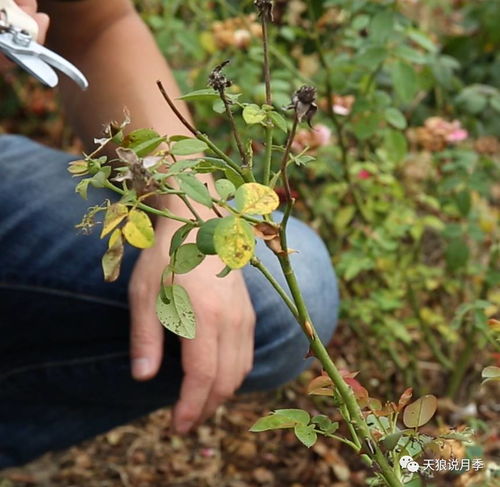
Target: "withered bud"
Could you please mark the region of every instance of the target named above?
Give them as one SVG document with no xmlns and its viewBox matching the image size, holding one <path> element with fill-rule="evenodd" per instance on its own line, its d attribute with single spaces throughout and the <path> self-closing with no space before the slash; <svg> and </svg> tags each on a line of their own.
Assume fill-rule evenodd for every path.
<svg viewBox="0 0 500 487">
<path fill-rule="evenodd" d="M 218 92 L 223 92 L 227 88 L 228 88 L 232 85 L 232 81 L 228 79 L 225 75 L 222 74 L 222 70 L 228 63 L 229 65 L 230 60 L 227 60 L 222 63 L 216 66 L 210 74 L 208 81 L 208 85 Z"/>
<path fill-rule="evenodd" d="M 266 21 L 273 21 L 273 1 L 271 0 L 254 0 L 254 4 L 260 14 L 258 15 Z"/>
<path fill-rule="evenodd" d="M 316 89 L 311 86 L 304 85 L 295 92 L 292 98 L 292 104 L 287 108 L 291 109 L 295 109 L 298 121 L 300 122 L 304 120 L 311 126 L 311 120 L 318 108 L 316 102 Z"/>
</svg>

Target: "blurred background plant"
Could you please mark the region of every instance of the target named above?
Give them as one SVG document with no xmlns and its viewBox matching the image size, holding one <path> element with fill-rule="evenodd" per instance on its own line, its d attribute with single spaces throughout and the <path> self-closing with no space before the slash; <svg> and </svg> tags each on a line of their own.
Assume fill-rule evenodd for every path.
<svg viewBox="0 0 500 487">
<path fill-rule="evenodd" d="M 394 377 L 422 393 L 433 391 L 452 397 L 468 395 L 482 365 L 476 362 L 480 350 L 486 364 L 498 360 L 498 345 L 494 342 L 488 320 L 500 307 L 498 226 L 500 130 L 500 35 L 494 19 L 500 18 L 500 3 L 486 0 L 475 2 L 450 1 L 276 0 L 274 15 L 278 28 L 272 40 L 273 101 L 279 110 L 288 104 L 289 96 L 303 82 L 315 84 L 320 92 L 319 113 L 312 128 L 301 130 L 294 144 L 297 168 L 293 172 L 293 183 L 302 217 L 311 223 L 326 240 L 341 280 L 343 293 L 343 320 L 360 344 L 358 359 L 375 362 L 382 378 Z M 151 0 L 137 2 L 143 16 L 151 27 L 165 56 L 172 62 L 183 90 L 204 89 L 209 68 L 226 59 L 232 59 L 227 70 L 238 83 L 231 92 L 251 94 L 256 105 L 264 103 L 265 86 L 262 81 L 260 28 L 250 1 L 215 0 L 202 10 L 196 1 L 166 2 Z M 198 126 L 234 152 L 219 102 L 208 101 L 193 112 Z M 253 140 L 262 130 L 261 125 L 243 126 L 238 128 Z M 253 144 L 257 162 L 264 157 L 263 147 Z"/>
</svg>

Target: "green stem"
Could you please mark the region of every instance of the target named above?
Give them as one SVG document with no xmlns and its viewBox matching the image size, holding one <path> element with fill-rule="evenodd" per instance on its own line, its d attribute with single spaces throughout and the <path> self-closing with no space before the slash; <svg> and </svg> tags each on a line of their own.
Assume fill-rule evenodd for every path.
<svg viewBox="0 0 500 487">
<path fill-rule="evenodd" d="M 269 119 L 266 123 L 266 133 L 265 152 L 264 163 L 263 184 L 269 186 L 271 170 L 272 162 L 272 154 L 273 132 L 273 127 L 272 123 Z"/>
<path fill-rule="evenodd" d="M 467 336 L 465 343 L 466 345 L 457 361 L 450 379 L 447 392 L 447 396 L 454 399 L 457 394 L 464 376 L 472 360 L 475 350 L 476 341 L 475 340 L 475 330 L 472 324 L 471 330 Z"/>
<path fill-rule="evenodd" d="M 357 452 L 359 452 L 360 448 L 354 443 L 347 439 L 333 434 L 329 434 L 317 429 L 314 429 L 315 432 L 324 436 L 330 438 L 337 440 L 349 446 Z"/>
<path fill-rule="evenodd" d="M 135 205 L 141 209 L 152 214 L 187 224 L 191 224 L 196 223 L 191 220 L 178 216 L 172 213 L 167 209 L 160 210 L 140 202 Z M 125 195 L 125 191 L 117 187 L 108 181 L 107 180 L 104 187 L 113 191 L 121 195 Z"/>
<path fill-rule="evenodd" d="M 298 318 L 298 312 L 296 307 L 294 303 L 283 288 L 269 271 L 262 263 L 257 257 L 253 257 L 250 262 L 250 264 L 259 270 L 268 280 L 281 297 L 292 313 L 295 318 Z"/>
<path fill-rule="evenodd" d="M 455 368 L 454 364 L 445 356 L 438 346 L 436 341 L 432 335 L 432 331 L 426 321 L 422 317 L 415 293 L 410 283 L 408 283 L 407 289 L 409 302 L 412 310 L 419 324 L 427 344 L 440 364 L 447 370 L 451 370 Z"/>
<path fill-rule="evenodd" d="M 224 104 L 226 113 L 230 122 L 231 127 L 236 144 L 244 167 L 248 167 L 248 159 L 235 121 L 232 113 L 230 104 L 225 94 L 224 88 L 219 91 L 220 97 Z"/>
<path fill-rule="evenodd" d="M 402 487 L 401 483 L 395 474 L 377 442 L 372 439 L 370 429 L 366 423 L 352 390 L 345 381 L 329 355 L 325 347 L 319 338 L 309 316 L 307 308 L 299 287 L 298 282 L 291 266 L 289 255 L 286 252 L 278 256 L 283 272 L 298 311 L 298 321 L 309 341 L 312 352 L 321 363 L 325 371 L 331 379 L 344 403 L 350 417 L 350 423 L 364 442 L 369 451 L 381 470 L 381 474 L 389 487 Z M 281 230 L 286 231 L 286 228 Z"/>
</svg>

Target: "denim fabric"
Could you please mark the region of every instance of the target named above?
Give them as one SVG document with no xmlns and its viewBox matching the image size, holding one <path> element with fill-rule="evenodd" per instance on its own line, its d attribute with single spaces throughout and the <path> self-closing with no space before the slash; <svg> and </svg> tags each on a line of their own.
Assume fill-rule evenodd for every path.
<svg viewBox="0 0 500 487">
<path fill-rule="evenodd" d="M 127 248 L 120 279 L 112 284 L 104 282 L 99 262 L 107 244 L 99 239 L 98 232 L 89 236 L 80 235 L 73 225 L 79 222 L 89 206 L 101 203 L 105 198 L 114 199 L 113 195 L 91 188 L 87 202 L 74 193 L 75 182 L 65 168 L 73 156 L 38 145 L 23 137 L 2 135 L 0 142 L 0 469 L 25 462 L 47 451 L 66 447 L 175 402 L 182 378 L 179 341 L 171 334 L 165 341 L 165 360 L 157 377 L 145 383 L 136 382 L 130 377 L 129 355 L 127 285 L 138 251 Z M 274 388 L 297 376 L 309 362 L 304 359 L 308 345 L 291 314 L 270 285 L 257 270 L 248 266 L 243 272 L 257 316 L 255 348 L 255 365 L 242 387 L 242 392 Z M 322 339 L 328 342 L 335 328 L 339 303 L 336 280 L 329 257 L 321 240 L 303 223 L 292 218 L 289 228 L 289 246 L 298 251 L 292 258 L 312 317 Z M 257 243 L 257 254 L 285 288 L 286 284 L 275 257 L 261 241 Z"/>
</svg>

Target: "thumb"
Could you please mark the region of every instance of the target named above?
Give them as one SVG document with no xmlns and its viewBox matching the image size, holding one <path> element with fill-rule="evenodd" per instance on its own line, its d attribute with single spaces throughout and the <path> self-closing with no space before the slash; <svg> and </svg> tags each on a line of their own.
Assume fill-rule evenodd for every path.
<svg viewBox="0 0 500 487">
<path fill-rule="evenodd" d="M 132 283 L 129 295 L 131 315 L 131 333 L 130 338 L 132 375 L 134 379 L 142 381 L 151 379 L 156 375 L 160 367 L 163 355 L 163 345 L 164 335 L 163 328 L 159 322 L 155 311 L 156 297 L 156 291 L 152 289 L 138 292 Z"/>
</svg>

